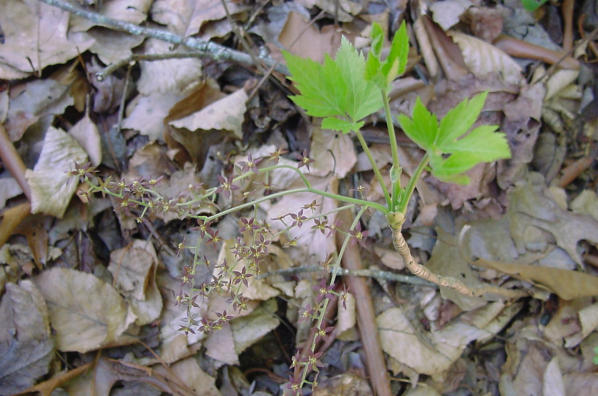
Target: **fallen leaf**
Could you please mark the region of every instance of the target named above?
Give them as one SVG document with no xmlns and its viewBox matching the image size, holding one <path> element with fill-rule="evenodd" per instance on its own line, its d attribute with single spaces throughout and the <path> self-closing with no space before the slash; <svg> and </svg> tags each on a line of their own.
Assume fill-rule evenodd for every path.
<svg viewBox="0 0 598 396">
<path fill-rule="evenodd" d="M 473 264 L 481 267 L 494 269 L 508 274 L 522 280 L 529 282 L 554 293 L 565 300 L 570 300 L 581 297 L 589 297 L 598 295 L 598 277 L 577 271 L 573 271 L 556 268 L 501 262 L 493 261 L 482 259 L 478 259 Z"/>
<path fill-rule="evenodd" d="M 106 2 L 102 1 L 94 3 L 99 6 L 98 11 L 104 16 L 109 18 L 134 24 L 139 24 L 146 20 L 149 9 L 152 3 L 152 0 L 111 0 Z M 96 25 L 102 25 L 98 23 L 87 19 L 72 16 L 71 29 L 75 31 L 85 31 Z"/>
<path fill-rule="evenodd" d="M 246 108 L 247 94 L 243 88 L 212 103 L 198 111 L 186 117 L 170 122 L 170 125 L 179 128 L 184 128 L 190 131 L 196 131 L 201 130 L 205 131 L 216 130 L 223 130 L 232 132 L 236 138 L 242 139 L 243 135 L 242 129 L 242 125 Z"/>
<path fill-rule="evenodd" d="M 507 84 L 518 84 L 522 82 L 522 69 L 513 59 L 501 50 L 494 46 L 484 41 L 468 35 L 454 31 L 450 31 L 449 35 L 462 51 L 463 58 L 470 71 L 478 78 L 483 78 L 489 74 L 493 74 L 501 76 Z"/>
<path fill-rule="evenodd" d="M 0 79 L 10 80 L 23 78 L 35 71 L 43 69 L 47 66 L 66 62 L 84 52 L 93 44 L 93 40 L 86 33 L 74 32 L 69 32 L 69 25 L 70 13 L 49 5 L 33 0 L 18 1 L 8 0 L 0 0 L 0 24 L 4 33 L 4 41 L 0 48 Z"/>
<path fill-rule="evenodd" d="M 278 41 L 290 52 L 296 55 L 309 58 L 317 62 L 322 62 L 327 54 L 333 58 L 340 45 L 341 35 L 331 28 L 325 28 L 320 32 L 318 29 L 308 22 L 307 18 L 295 11 L 289 12 L 285 23 L 278 37 Z"/>
<path fill-rule="evenodd" d="M 164 121 L 170 110 L 182 97 L 174 93 L 156 93 L 148 96 L 140 95 L 131 102 L 127 108 L 127 117 L 124 119 L 122 127 L 139 131 L 141 134 L 149 137 L 150 141 L 158 140 L 163 141 L 165 128 Z"/>
<path fill-rule="evenodd" d="M 152 19 L 157 22 L 168 27 L 168 30 L 184 37 L 192 36 L 198 33 L 202 26 L 207 21 L 219 20 L 227 17 L 227 10 L 230 15 L 234 15 L 247 9 L 249 7 L 242 2 L 227 2 L 225 9 L 221 0 L 192 0 L 188 1 L 168 0 L 157 0 L 153 2 L 151 11 Z"/>
<path fill-rule="evenodd" d="M 191 90 L 200 83 L 202 72 L 202 64 L 200 59 L 196 58 L 187 58 L 183 59 L 171 59 L 156 61 L 140 61 L 141 74 L 137 84 L 138 91 L 142 94 L 148 96 L 155 93 L 166 93 L 185 94 Z M 171 44 L 166 42 L 155 39 L 147 39 L 143 48 L 143 53 L 147 55 L 156 54 L 161 54 L 173 52 L 183 52 L 184 48 L 181 46 L 174 51 L 170 48 Z"/>
<path fill-rule="evenodd" d="M 95 40 L 89 51 L 97 55 L 100 60 L 106 65 L 118 63 L 118 62 L 129 58 L 133 53 L 132 49 L 140 45 L 146 39 L 142 36 L 136 36 L 128 33 L 116 31 L 107 28 L 99 27 L 95 27 L 86 32 Z M 117 18 L 122 19 L 119 15 Z"/>
<path fill-rule="evenodd" d="M 310 174 L 317 176 L 324 177 L 333 174 L 340 179 L 344 178 L 354 166 L 357 162 L 357 158 L 353 142 L 349 135 L 338 132 L 323 130 L 319 128 L 312 128 L 312 139 L 310 155 L 314 162 L 310 167 Z"/>
<path fill-rule="evenodd" d="M 469 0 L 448 0 L 440 2 L 435 2 L 429 7 L 433 14 L 433 20 L 446 31 L 459 22 L 460 18 L 472 4 Z"/>
<path fill-rule="evenodd" d="M 239 356 L 235 349 L 235 344 L 231 327 L 229 323 L 222 325 L 222 329 L 217 330 L 209 334 L 208 338 L 204 342 L 207 355 L 221 362 L 231 365 L 239 365 Z"/>
<path fill-rule="evenodd" d="M 407 318 L 401 308 L 392 308 L 379 315 L 376 320 L 383 350 L 395 359 L 413 369 L 420 374 L 437 375 L 447 370 L 459 357 L 471 341 L 485 338 L 501 330 L 500 328 L 492 326 L 493 320 L 502 313 L 511 318 L 519 311 L 504 310 L 505 304 L 501 302 L 489 304 L 470 313 L 465 319 L 455 320 L 440 330 L 425 335 L 431 343 L 423 342 L 421 338 L 416 335 L 416 330 Z M 509 321 L 502 321 L 503 327 Z"/>
<path fill-rule="evenodd" d="M 27 170 L 25 175 L 31 189 L 31 199 L 32 213 L 42 213 L 62 218 L 78 185 L 78 177 L 69 175 L 68 172 L 75 170 L 77 164 L 82 165 L 87 162 L 87 155 L 73 137 L 58 129 L 50 127 L 46 133 L 42 151 L 33 171 Z"/>
<path fill-rule="evenodd" d="M 108 345 L 126 341 L 126 337 L 122 337 L 135 317 L 129 314 L 126 304 L 122 298 L 114 288 L 93 275 L 70 269 L 55 267 L 42 273 L 34 278 L 34 282 L 39 289 L 45 300 L 49 310 L 51 324 L 56 333 L 56 339 L 57 349 L 61 351 L 74 351 L 83 353 Z"/>
<path fill-rule="evenodd" d="M 278 326 L 281 323 L 275 314 L 277 310 L 277 303 L 275 299 L 270 299 L 262 304 L 250 314 L 246 316 L 231 320 L 231 326 L 233 334 L 235 349 L 236 353 L 239 354 L 252 345 Z"/>
<path fill-rule="evenodd" d="M 54 355 L 54 342 L 50 329 L 47 308 L 42 296 L 33 283 L 29 280 L 24 280 L 17 285 L 13 283 L 6 284 L 6 291 L 0 303 L 0 393 L 4 395 L 15 394 L 24 390 L 34 384 L 35 380 L 47 373 Z"/>
<path fill-rule="evenodd" d="M 102 161 L 101 138 L 97 127 L 94 122 L 90 119 L 88 114 L 86 113 L 83 118 L 76 123 L 69 131 L 69 132 L 86 152 L 93 166 L 95 167 L 99 166 Z"/>
<path fill-rule="evenodd" d="M 69 87 L 61 84 L 51 79 L 45 79 L 43 80 L 35 80 L 22 85 L 18 85 L 11 89 L 11 94 L 7 119 L 5 126 L 11 141 L 19 141 L 27 129 L 43 117 L 63 113 L 66 107 L 74 104 L 74 100 L 69 94 Z"/>
<path fill-rule="evenodd" d="M 10 177 L 4 177 L 0 178 L 0 209 L 4 208 L 7 200 L 15 197 L 23 193 L 17 181 L 13 178 L 9 176 Z"/>
<path fill-rule="evenodd" d="M 205 372 L 201 369 L 196 358 L 197 357 L 190 357 L 180 361 L 171 366 L 172 372 L 186 385 L 192 390 L 193 394 L 205 396 L 220 396 L 221 394 L 216 385 L 216 379 Z M 166 376 L 167 372 L 163 366 L 157 366 L 155 369 Z"/>
<path fill-rule="evenodd" d="M 156 274 L 158 263 L 158 258 L 151 242 L 135 239 L 132 243 L 121 249 L 112 251 L 108 268 L 113 275 L 115 286 L 126 298 L 130 305 L 133 312 L 137 318 L 135 323 L 140 326 L 150 323 L 159 318 L 162 310 L 162 299 L 156 283 Z"/>
</svg>

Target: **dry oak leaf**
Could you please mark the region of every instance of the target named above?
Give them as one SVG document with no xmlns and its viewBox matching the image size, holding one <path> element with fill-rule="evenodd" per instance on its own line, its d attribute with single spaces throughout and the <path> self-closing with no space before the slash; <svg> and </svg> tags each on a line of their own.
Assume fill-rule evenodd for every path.
<svg viewBox="0 0 598 396">
<path fill-rule="evenodd" d="M 42 273 L 33 279 L 45 300 L 49 311 L 51 324 L 56 333 L 56 339 L 57 349 L 61 351 L 74 351 L 83 353 L 109 345 L 122 344 L 134 340 L 122 335 L 135 319 L 135 315 L 130 314 L 126 303 L 113 287 L 91 274 L 69 269 L 55 267 Z"/>
</svg>

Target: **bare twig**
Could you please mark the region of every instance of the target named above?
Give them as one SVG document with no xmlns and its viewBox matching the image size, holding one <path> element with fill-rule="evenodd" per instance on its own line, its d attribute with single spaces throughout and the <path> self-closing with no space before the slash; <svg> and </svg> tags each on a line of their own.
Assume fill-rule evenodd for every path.
<svg viewBox="0 0 598 396">
<path fill-rule="evenodd" d="M 563 41 L 563 51 L 569 52 L 573 47 L 573 22 L 574 0 L 564 0 L 562 4 L 562 10 L 564 26 Z"/>
<path fill-rule="evenodd" d="M 103 26 L 109 27 L 116 30 L 127 32 L 131 34 L 154 38 L 196 50 L 205 55 L 217 60 L 221 60 L 232 61 L 256 66 L 251 58 L 248 54 L 225 47 L 209 41 L 200 40 L 192 37 L 183 37 L 163 29 L 149 28 L 136 25 L 131 23 L 113 19 L 92 11 L 87 10 L 63 0 L 38 0 L 44 3 L 63 9 L 75 15 L 92 21 Z M 274 60 L 268 57 L 258 57 L 264 64 L 271 66 L 275 64 Z M 288 74 L 286 67 L 280 64 L 276 66 L 276 70 L 284 74 Z"/>
<path fill-rule="evenodd" d="M 26 167 L 17 151 L 14 147 L 4 127 L 0 124 L 0 158 L 5 166 L 15 179 L 25 194 L 29 201 L 31 201 L 31 191 L 26 179 L 25 176 Z"/>
<path fill-rule="evenodd" d="M 347 280 L 349 287 L 355 298 L 357 309 L 357 315 L 358 327 L 365 355 L 366 363 L 372 386 L 375 394 L 379 396 L 391 396 L 390 382 L 376 324 L 374 307 L 369 287 L 364 278 L 356 277 L 348 277 Z M 346 249 L 342 259 L 342 263 L 345 268 L 352 270 L 358 270 L 362 269 L 362 265 L 359 248 L 356 244 L 350 244 Z M 351 215 L 347 210 L 336 214 L 341 228 L 348 228 L 352 222 Z M 343 236 L 338 232 L 336 240 L 339 249 L 343 242 Z"/>
</svg>

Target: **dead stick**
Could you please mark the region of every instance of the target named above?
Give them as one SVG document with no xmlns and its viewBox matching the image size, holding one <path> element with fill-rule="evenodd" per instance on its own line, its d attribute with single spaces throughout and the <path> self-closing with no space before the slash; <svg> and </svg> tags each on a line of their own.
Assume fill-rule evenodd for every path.
<svg viewBox="0 0 598 396">
<path fill-rule="evenodd" d="M 590 167 L 593 163 L 596 158 L 591 155 L 580 158 L 562 170 L 562 175 L 557 182 L 557 186 L 563 188 L 570 184 L 574 180 L 584 171 Z"/>
<path fill-rule="evenodd" d="M 573 47 L 573 22 L 574 0 L 564 0 L 562 4 L 562 10 L 564 26 L 563 41 L 563 50 L 568 53 Z"/>
<path fill-rule="evenodd" d="M 4 165 L 9 171 L 15 179 L 25 194 L 29 201 L 31 201 L 31 191 L 26 179 L 25 176 L 26 167 L 18 153 L 9 138 L 4 127 L 0 124 L 0 158 L 3 161 Z"/>
<path fill-rule="evenodd" d="M 370 291 L 366 279 L 351 276 L 347 278 L 349 288 L 354 295 L 357 307 L 357 316 L 358 326 L 365 355 L 366 363 L 374 393 L 380 396 L 391 396 L 390 383 L 383 353 L 379 339 L 375 318 L 375 313 Z M 363 269 L 358 246 L 354 244 L 349 244 L 346 249 L 342 259 L 342 264 L 346 269 L 353 270 L 359 270 Z M 339 222 L 339 227 L 343 229 L 348 229 L 352 223 L 351 215 L 348 210 L 337 213 L 337 218 Z M 339 249 L 343 242 L 344 236 L 337 232 L 336 242 Z"/>
</svg>

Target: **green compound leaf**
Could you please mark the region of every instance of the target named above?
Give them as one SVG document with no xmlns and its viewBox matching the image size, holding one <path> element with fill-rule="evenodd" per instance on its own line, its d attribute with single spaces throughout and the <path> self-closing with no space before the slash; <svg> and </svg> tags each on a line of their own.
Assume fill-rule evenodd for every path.
<svg viewBox="0 0 598 396">
<path fill-rule="evenodd" d="M 368 55 L 366 66 L 366 79 L 372 81 L 381 89 L 385 92 L 387 92 L 393 80 L 400 75 L 404 73 L 408 59 L 409 45 L 408 37 L 405 22 L 403 22 L 393 38 L 388 56 L 384 61 L 380 60 L 382 44 L 384 40 L 384 33 L 381 27 L 376 22 L 372 26 L 372 30 L 371 34 L 372 42 L 371 49 Z"/>
<path fill-rule="evenodd" d="M 343 37 L 340 48 L 334 60 L 327 55 L 323 64 L 296 56 L 287 52 L 283 53 L 293 80 L 301 94 L 290 97 L 296 104 L 304 108 L 308 115 L 325 118 L 323 128 L 338 130 L 346 133 L 362 126 L 361 119 L 379 110 L 382 106 L 382 99 L 380 93 L 375 84 L 364 79 L 366 64 L 365 60 L 347 39 Z"/>
<path fill-rule="evenodd" d="M 496 131 L 498 127 L 491 125 L 482 125 L 467 133 L 476 121 L 484 105 L 487 93 L 482 93 L 469 100 L 465 100 L 449 111 L 439 124 L 435 116 L 428 111 L 418 98 L 414 107 L 412 119 L 402 114 L 398 118 L 399 122 L 406 134 L 428 153 L 433 175 L 443 181 L 461 184 L 468 184 L 469 178 L 463 173 L 482 162 L 489 162 L 504 158 L 510 158 L 511 154 L 505 135 Z"/>
</svg>

